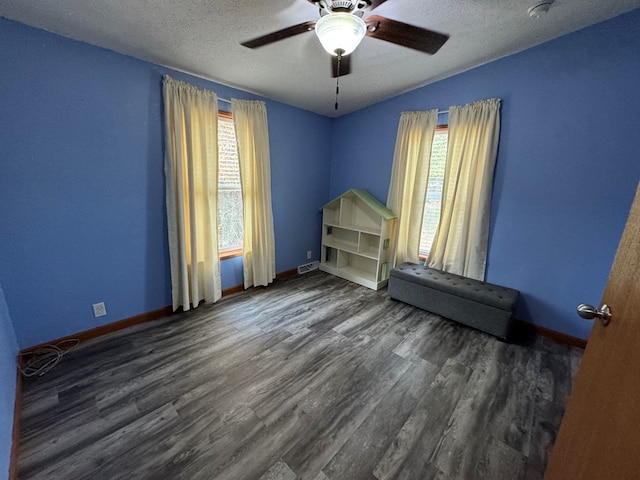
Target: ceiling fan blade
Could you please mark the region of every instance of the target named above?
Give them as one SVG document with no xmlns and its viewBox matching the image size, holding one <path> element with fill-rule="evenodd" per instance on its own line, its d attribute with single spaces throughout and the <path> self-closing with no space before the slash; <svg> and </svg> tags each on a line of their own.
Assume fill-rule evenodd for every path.
<svg viewBox="0 0 640 480">
<path fill-rule="evenodd" d="M 350 60 L 351 56 L 347 55 L 348 56 L 342 56 L 340 60 L 340 69 L 339 76 L 347 75 L 351 73 L 351 64 Z M 338 56 L 331 56 L 332 64 L 332 77 L 335 78 L 338 76 L 337 68 L 338 64 Z"/>
<path fill-rule="evenodd" d="M 286 28 L 242 43 L 240 44 L 251 49 L 256 48 L 282 40 L 314 29 L 316 21 L 308 21 L 303 23 Z"/>
<path fill-rule="evenodd" d="M 373 15 L 366 18 L 367 30 L 366 35 L 375 38 L 403 46 L 430 54 L 435 54 L 450 37 L 447 35 L 425 29 L 376 15 Z"/>
<path fill-rule="evenodd" d="M 370 11 L 376 8 L 382 4 L 386 2 L 386 0 L 370 0 L 369 3 L 370 3 L 370 7 L 367 9 Z"/>
</svg>

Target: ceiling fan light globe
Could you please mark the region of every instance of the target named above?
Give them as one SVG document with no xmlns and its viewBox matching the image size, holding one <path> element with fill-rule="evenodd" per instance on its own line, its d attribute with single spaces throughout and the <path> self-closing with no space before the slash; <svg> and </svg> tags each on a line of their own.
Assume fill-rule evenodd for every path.
<svg viewBox="0 0 640 480">
<path fill-rule="evenodd" d="M 339 13 L 331 13 L 322 17 L 316 22 L 315 29 L 316 34 L 320 42 L 325 50 L 332 55 L 337 56 L 339 51 L 341 55 L 348 55 L 354 51 L 357 47 L 366 33 L 366 23 L 359 17 L 349 13 L 337 12 Z"/>
</svg>

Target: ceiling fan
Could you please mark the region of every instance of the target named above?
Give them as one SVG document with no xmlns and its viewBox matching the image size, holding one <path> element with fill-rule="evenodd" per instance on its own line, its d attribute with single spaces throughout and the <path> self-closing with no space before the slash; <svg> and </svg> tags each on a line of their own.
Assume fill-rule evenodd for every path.
<svg viewBox="0 0 640 480">
<path fill-rule="evenodd" d="M 241 43 L 245 47 L 256 48 L 276 42 L 314 29 L 324 49 L 332 55 L 333 69 L 333 78 L 351 73 L 349 54 L 353 52 L 365 35 L 426 53 L 435 54 L 450 37 L 447 35 L 376 15 L 370 15 L 363 19 L 364 14 L 382 4 L 387 0 L 307 0 L 319 8 L 321 18 L 317 21 L 309 21 L 296 25 Z"/>
</svg>

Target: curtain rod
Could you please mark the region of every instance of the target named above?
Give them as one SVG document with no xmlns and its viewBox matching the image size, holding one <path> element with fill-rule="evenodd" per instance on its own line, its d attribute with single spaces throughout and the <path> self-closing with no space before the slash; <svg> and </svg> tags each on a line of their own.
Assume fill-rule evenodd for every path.
<svg viewBox="0 0 640 480">
<path fill-rule="evenodd" d="M 218 101 L 220 101 L 226 103 L 231 104 L 231 101 L 225 98 L 218 97 Z M 449 110 L 445 110 L 443 111 L 438 111 L 438 115 L 444 114 L 448 114 L 449 112 Z"/>
<path fill-rule="evenodd" d="M 231 104 L 231 101 L 225 98 L 218 97 L 218 101 L 220 101 L 226 103 Z M 449 110 L 445 110 L 443 111 L 438 111 L 438 115 L 444 114 L 448 114 L 449 112 Z"/>
<path fill-rule="evenodd" d="M 231 101 L 225 98 L 218 97 L 218 101 L 220 101 L 226 103 L 231 104 Z M 448 114 L 449 112 L 449 110 L 445 110 L 443 111 L 438 111 L 438 115 L 443 114 Z"/>
</svg>

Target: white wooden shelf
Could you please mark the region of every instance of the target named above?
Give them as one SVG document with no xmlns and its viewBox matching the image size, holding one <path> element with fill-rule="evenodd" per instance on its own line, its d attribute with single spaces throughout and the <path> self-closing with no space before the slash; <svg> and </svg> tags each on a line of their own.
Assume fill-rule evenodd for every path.
<svg viewBox="0 0 640 480">
<path fill-rule="evenodd" d="M 376 290 L 385 287 L 388 279 L 391 242 L 394 237 L 397 216 L 365 190 L 353 189 L 346 192 L 323 207 L 322 257 L 319 269 Z"/>
<path fill-rule="evenodd" d="M 346 224 L 340 225 L 336 224 L 335 226 L 339 226 L 341 228 L 349 230 L 374 234 L 380 235 L 382 233 L 381 232 L 380 228 L 374 227 L 360 226 L 352 224 Z M 326 224 L 329 225 L 333 225 L 331 224 Z"/>
<path fill-rule="evenodd" d="M 324 245 L 328 247 L 334 248 L 338 250 L 345 251 L 351 253 L 358 253 L 358 245 L 345 242 L 341 242 L 337 241 L 327 240 Z"/>
</svg>

